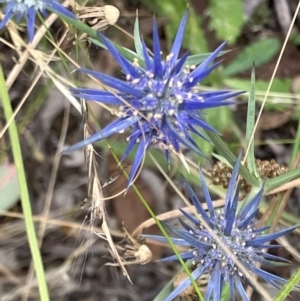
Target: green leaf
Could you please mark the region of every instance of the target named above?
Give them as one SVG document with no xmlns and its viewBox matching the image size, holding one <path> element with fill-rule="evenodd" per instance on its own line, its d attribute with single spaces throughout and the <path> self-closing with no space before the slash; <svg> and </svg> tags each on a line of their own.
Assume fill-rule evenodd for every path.
<svg viewBox="0 0 300 301">
<path fill-rule="evenodd" d="M 140 35 L 139 26 L 139 22 L 138 17 L 136 17 L 134 27 L 134 43 L 136 52 L 138 57 L 142 58 L 143 56 L 143 50 L 142 43 Z"/>
<path fill-rule="evenodd" d="M 202 53 L 205 52 L 209 52 L 209 48 L 206 39 L 205 34 L 202 28 L 202 18 L 193 9 L 189 9 L 189 16 L 186 29 L 183 43 L 183 47 L 188 49 L 191 53 L 196 54 Z M 181 20 L 183 13 L 180 17 L 180 21 Z M 177 27 L 180 24 L 178 23 Z"/>
<path fill-rule="evenodd" d="M 297 157 L 298 151 L 299 153 L 300 145 L 300 116 L 299 114 L 298 120 L 298 124 L 297 131 L 295 139 L 295 142 L 293 143 L 293 147 L 289 162 L 289 167 L 290 169 L 293 165 Z"/>
<path fill-rule="evenodd" d="M 244 23 L 244 19 L 243 4 L 242 0 L 228 0 L 224 1 L 216 0 L 210 0 L 209 4 L 210 24 L 211 29 L 215 30 L 217 37 L 221 40 L 228 40 L 230 44 L 234 43 L 239 35 L 240 35 L 241 29 Z"/>
<path fill-rule="evenodd" d="M 280 43 L 278 39 L 274 38 L 267 38 L 269 39 L 264 39 L 253 43 L 249 46 L 244 49 L 231 64 L 224 68 L 222 72 L 224 76 L 232 76 L 237 74 L 248 70 L 252 68 L 254 62 L 256 66 L 260 66 L 270 61 L 278 52 L 280 48 Z"/>
<path fill-rule="evenodd" d="M 212 156 L 216 158 L 216 159 L 224 164 L 229 167 L 233 169 L 234 167 L 234 165 L 230 164 L 226 158 L 223 158 L 225 157 L 219 155 L 215 153 L 212 153 Z"/>
<path fill-rule="evenodd" d="M 228 131 L 228 129 L 232 129 L 233 128 L 232 124 L 234 123 L 234 118 L 232 110 L 228 107 L 223 107 L 207 110 L 205 110 L 205 116 L 208 123 L 211 126 L 216 130 L 221 133 L 224 133 L 225 129 Z"/>
<path fill-rule="evenodd" d="M 285 173 L 279 176 L 268 180 L 266 186 L 266 192 L 268 192 L 274 189 L 291 181 L 295 179 L 300 177 L 300 168 L 298 168 L 293 170 L 292 170 Z"/>
</svg>

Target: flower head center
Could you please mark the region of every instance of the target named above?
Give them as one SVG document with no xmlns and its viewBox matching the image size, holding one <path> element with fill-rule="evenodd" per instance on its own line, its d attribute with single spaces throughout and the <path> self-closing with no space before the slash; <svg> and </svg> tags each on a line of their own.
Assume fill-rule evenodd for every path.
<svg viewBox="0 0 300 301">
<path fill-rule="evenodd" d="M 20 13 L 20 14 L 24 13 L 29 9 L 33 7 L 36 10 L 43 10 L 46 6 L 47 4 L 45 0 L 6 0 L 7 3 L 13 6 L 12 11 L 15 12 Z"/>
<path fill-rule="evenodd" d="M 256 255 L 256 250 L 251 246 L 247 246 L 247 241 L 251 240 L 255 235 L 251 226 L 250 226 L 245 229 L 238 227 L 241 223 L 239 219 L 237 218 L 234 223 L 230 235 L 225 235 L 226 222 L 223 211 L 222 213 L 217 213 L 213 219 L 214 228 L 213 230 L 218 236 L 222 242 L 223 246 L 226 246 L 238 260 L 245 262 L 251 263 Z M 221 262 L 221 267 L 223 275 L 226 277 L 235 273 L 238 272 L 232 255 L 224 250 L 222 246 L 218 244 L 208 231 L 200 225 L 200 230 L 196 230 L 192 233 L 198 237 L 199 241 L 209 243 L 212 247 L 204 252 L 196 249 L 194 260 L 195 264 L 200 259 L 200 264 L 206 264 L 208 268 L 213 268 L 216 261 Z"/>
</svg>

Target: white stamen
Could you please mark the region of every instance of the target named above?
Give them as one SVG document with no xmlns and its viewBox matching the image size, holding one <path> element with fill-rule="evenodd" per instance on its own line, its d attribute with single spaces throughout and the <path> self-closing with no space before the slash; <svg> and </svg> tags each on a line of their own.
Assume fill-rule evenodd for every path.
<svg viewBox="0 0 300 301">
<path fill-rule="evenodd" d="M 132 85 L 136 85 L 140 80 L 141 79 L 138 78 L 134 79 L 132 82 L 131 81 Z"/>
<path fill-rule="evenodd" d="M 162 114 L 160 113 L 155 113 L 154 115 L 154 119 L 157 120 L 161 119 L 162 118 Z"/>
<path fill-rule="evenodd" d="M 170 116 L 173 116 L 175 112 L 175 110 L 174 109 L 170 109 L 168 112 L 169 117 Z"/>
<path fill-rule="evenodd" d="M 171 53 L 166 57 L 166 61 L 170 61 L 174 55 L 175 54 Z"/>
</svg>

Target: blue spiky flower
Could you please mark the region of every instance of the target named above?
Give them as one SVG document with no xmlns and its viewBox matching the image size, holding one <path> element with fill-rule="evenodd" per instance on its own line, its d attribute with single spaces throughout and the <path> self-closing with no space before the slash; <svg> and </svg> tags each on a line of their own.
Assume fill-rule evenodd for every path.
<svg viewBox="0 0 300 301">
<path fill-rule="evenodd" d="M 5 17 L 3 19 L 0 23 L 0 30 L 5 27 L 9 20 L 11 20 L 15 15 L 18 24 L 23 16 L 27 17 L 26 18 L 27 29 L 29 37 L 30 42 L 32 41 L 34 36 L 34 32 L 35 20 L 37 12 L 41 12 L 45 16 L 46 10 L 51 9 L 49 10 L 55 11 L 64 15 L 71 18 L 75 18 L 73 14 L 59 3 L 58 0 L 0 0 L 0 3 L 6 3 L 4 10 Z"/>
<path fill-rule="evenodd" d="M 226 197 L 226 203 L 224 209 L 219 210 L 215 210 L 203 175 L 200 170 L 201 181 L 208 211 L 205 211 L 194 192 L 187 182 L 184 181 L 187 192 L 198 213 L 208 225 L 209 229 L 204 228 L 203 224 L 198 218 L 191 215 L 182 210 L 181 211 L 190 223 L 187 223 L 179 218 L 183 231 L 167 225 L 166 226 L 180 238 L 171 238 L 173 243 L 188 248 L 188 251 L 181 254 L 182 259 L 190 261 L 194 268 L 191 276 L 196 280 L 206 273 L 210 275 L 206 289 L 205 298 L 206 301 L 212 300 L 217 301 L 221 300 L 221 293 L 224 283 L 229 284 L 232 300 L 235 300 L 235 290 L 239 293 L 243 300 L 250 301 L 243 286 L 243 283 L 250 284 L 251 280 L 246 277 L 236 265 L 231 255 L 225 252 L 223 248 L 218 244 L 211 234 L 212 232 L 216 234 L 220 240 L 236 257 L 251 274 L 256 275 L 277 288 L 286 283 L 286 280 L 261 269 L 256 266 L 257 264 L 270 265 L 280 265 L 288 263 L 284 259 L 264 252 L 264 249 L 280 247 L 276 245 L 268 245 L 267 243 L 293 231 L 298 226 L 294 226 L 274 233 L 268 234 L 262 233 L 269 228 L 267 227 L 256 228 L 255 223 L 255 216 L 258 212 L 258 208 L 263 194 L 263 189 L 243 208 L 237 211 L 239 195 L 239 185 L 236 186 L 241 156 L 240 156 L 233 170 Z M 185 289 L 191 285 L 190 279 L 186 278 L 167 298 L 165 301 L 169 301 L 182 293 Z M 166 242 L 166 238 L 161 236 L 146 235 L 144 237 Z M 176 254 L 161 260 L 162 261 L 178 260 Z"/>
<path fill-rule="evenodd" d="M 212 53 L 197 67 L 188 65 L 188 52 L 179 59 L 179 54 L 182 43 L 187 20 L 187 11 L 183 17 L 169 55 L 164 60 L 162 57 L 156 20 L 153 21 L 153 54 L 149 53 L 144 42 L 135 38 L 136 51 L 140 53 L 139 58 L 131 62 L 124 57 L 108 39 L 101 35 L 102 41 L 120 65 L 124 74 L 125 80 L 121 80 L 101 73 L 85 69 L 79 69 L 84 73 L 94 77 L 115 90 L 110 91 L 82 88 L 72 89 L 74 96 L 119 107 L 114 111 L 117 119 L 101 130 L 87 139 L 80 142 L 69 148 L 65 153 L 69 152 L 108 137 L 113 134 L 121 132 L 129 128 L 131 129 L 128 139 L 128 145 L 121 160 L 125 159 L 136 144 L 139 144 L 129 177 L 128 183 L 129 187 L 144 157 L 146 149 L 152 146 L 160 147 L 164 150 L 167 158 L 170 163 L 170 153 L 174 150 L 180 152 L 181 144 L 198 153 L 202 154 L 192 137 L 191 132 L 203 137 L 198 128 L 215 131 L 205 120 L 202 109 L 219 107 L 230 103 L 222 101 L 241 93 L 239 92 L 222 91 L 202 92 L 197 83 L 205 79 L 218 64 L 212 65 L 213 61 L 220 53 L 225 44 L 223 44 Z M 144 64 L 138 64 L 141 60 Z"/>
</svg>

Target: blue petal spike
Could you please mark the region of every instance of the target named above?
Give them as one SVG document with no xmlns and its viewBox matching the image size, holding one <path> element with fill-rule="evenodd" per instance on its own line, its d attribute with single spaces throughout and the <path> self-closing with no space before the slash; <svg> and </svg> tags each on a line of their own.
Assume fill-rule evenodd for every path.
<svg viewBox="0 0 300 301">
<path fill-rule="evenodd" d="M 193 233 L 193 227 L 188 225 L 188 224 L 184 222 L 181 218 L 178 218 L 178 219 L 180 223 L 184 229 L 191 233 Z"/>
<path fill-rule="evenodd" d="M 246 292 L 242 285 L 242 284 L 239 278 L 235 276 L 233 278 L 235 286 L 239 293 L 242 298 L 243 301 L 250 301 Z"/>
<path fill-rule="evenodd" d="M 207 214 L 205 210 L 202 207 L 202 206 L 199 201 L 193 190 L 187 181 L 183 178 L 183 181 L 188 194 L 194 205 L 197 211 L 203 218 L 210 227 L 214 226 L 213 225 L 210 218 Z"/>
<path fill-rule="evenodd" d="M 212 246 L 208 243 L 207 243 L 200 241 L 197 239 L 192 235 L 188 232 L 184 231 L 180 231 L 172 227 L 165 223 L 163 223 L 166 228 L 167 228 L 175 234 L 186 240 L 188 242 L 193 246 L 197 246 L 199 248 L 204 249 L 202 248 L 207 249 L 211 247 Z"/>
<path fill-rule="evenodd" d="M 277 283 L 284 285 L 287 281 L 286 280 L 282 278 L 265 271 L 261 269 L 255 268 L 257 267 L 253 267 L 252 266 L 251 271 L 255 272 L 258 276 L 265 280 L 266 282 L 271 283 L 271 284 L 279 289 L 280 289 L 280 287 Z"/>
<path fill-rule="evenodd" d="M 259 211 L 258 209 L 255 211 L 244 220 L 243 221 L 241 224 L 239 224 L 238 228 L 241 229 L 247 228 L 248 225 L 252 222 L 253 222 L 253 220 L 256 215 Z"/>
<path fill-rule="evenodd" d="M 180 24 L 174 41 L 171 49 L 170 54 L 172 55 L 170 63 L 171 69 L 173 65 L 174 66 L 178 58 L 179 53 L 183 40 L 185 30 L 187 21 L 188 11 L 189 10 L 186 10 Z"/>
<path fill-rule="evenodd" d="M 144 42 L 145 41 L 142 41 L 143 53 L 144 59 L 146 66 L 147 69 L 150 70 L 154 69 L 153 61 L 149 55 L 148 52 L 147 48 Z"/>
<path fill-rule="evenodd" d="M 226 99 L 232 98 L 240 95 L 246 92 L 242 91 L 239 91 L 237 92 L 229 92 L 225 94 L 217 95 L 212 95 L 206 100 L 205 97 L 207 96 L 204 96 L 204 100 L 205 100 L 209 102 L 210 103 L 217 103 Z M 233 102 L 226 102 L 225 105 L 235 103 Z"/>
<path fill-rule="evenodd" d="M 198 70 L 196 68 L 186 79 L 184 83 L 184 87 L 187 89 L 191 89 L 192 88 L 198 83 L 209 75 L 219 64 L 218 62 L 217 64 L 215 64 L 211 67 L 205 71 L 198 74 L 194 71 Z"/>
<path fill-rule="evenodd" d="M 207 204 L 208 210 L 210 214 L 210 218 L 213 218 L 215 215 L 215 213 L 211 197 L 203 174 L 200 168 L 199 169 L 199 173 L 202 186 L 202 189 L 204 194 L 205 200 Z"/>
<path fill-rule="evenodd" d="M 233 277 L 229 277 L 229 281 L 228 279 L 229 284 L 231 299 L 231 301 L 235 301 L 236 300 L 235 295 L 235 287 L 233 279 Z"/>
<path fill-rule="evenodd" d="M 292 263 L 288 260 L 287 260 L 284 258 L 277 256 L 267 253 L 261 252 L 257 252 L 257 255 L 259 255 L 267 259 L 272 260 L 272 262 L 276 261 L 276 263 L 278 262 L 282 262 L 284 264 L 288 264 Z"/>
<path fill-rule="evenodd" d="M 227 208 L 229 211 L 230 212 L 225 212 L 226 222 L 224 233 L 225 236 L 229 236 L 230 235 L 234 224 L 236 220 L 235 217 L 238 203 L 239 197 L 240 182 L 239 184 L 238 182 L 237 188 L 232 201 L 231 207 L 227 207 Z"/>
<path fill-rule="evenodd" d="M 138 168 L 139 168 L 144 156 L 144 154 L 146 151 L 150 142 L 150 137 L 147 136 L 142 138 L 139 146 L 136 153 L 131 170 L 129 174 L 128 182 L 126 190 L 127 192 L 130 187 L 136 175 Z"/>
<path fill-rule="evenodd" d="M 215 108 L 234 104 L 234 102 L 228 102 L 230 101 L 224 102 L 213 102 L 207 101 L 209 102 L 202 102 L 188 101 L 182 104 L 182 108 L 186 110 L 202 110 L 210 108 Z"/>
<path fill-rule="evenodd" d="M 34 37 L 34 28 L 36 13 L 35 7 L 34 6 L 30 8 L 29 9 L 27 13 L 27 26 L 29 39 L 30 43 L 33 39 Z"/>
<path fill-rule="evenodd" d="M 209 66 L 219 54 L 223 48 L 224 48 L 227 43 L 228 42 L 225 42 L 221 44 L 214 52 L 210 54 L 208 58 L 203 62 L 189 75 L 191 78 L 195 77 L 195 75 L 206 72 Z"/>
<path fill-rule="evenodd" d="M 129 143 L 126 148 L 124 153 L 121 158 L 120 162 L 123 162 L 127 157 L 132 150 L 133 148 L 136 144 L 136 140 L 138 136 L 138 135 L 131 137 L 129 141 Z"/>
<path fill-rule="evenodd" d="M 186 52 L 180 59 L 176 64 L 173 70 L 170 75 L 174 76 L 179 73 L 180 73 L 181 70 L 185 63 L 188 56 L 190 52 Z"/>
<path fill-rule="evenodd" d="M 200 223 L 198 219 L 194 218 L 194 217 L 183 210 L 181 209 L 179 209 L 181 213 L 195 225 L 198 227 L 200 226 Z"/>
<path fill-rule="evenodd" d="M 153 44 L 154 62 L 154 70 L 155 78 L 158 79 L 163 77 L 163 70 L 161 60 L 161 51 L 159 38 L 158 33 L 157 25 L 155 19 L 153 19 Z"/>
<path fill-rule="evenodd" d="M 100 102 L 105 104 L 116 105 L 120 105 L 124 104 L 121 98 L 122 97 L 117 97 L 106 92 L 102 93 L 103 91 L 88 89 L 70 89 L 71 93 L 72 92 L 74 97 L 83 98 L 83 99 L 88 100 Z"/>
<path fill-rule="evenodd" d="M 123 130 L 137 122 L 138 117 L 134 116 L 124 119 L 118 119 L 110 124 L 99 132 L 82 141 L 81 141 L 70 147 L 66 150 L 61 153 L 63 154 L 67 154 L 76 150 L 80 148 L 82 148 L 97 141 L 104 139 L 116 133 L 118 133 Z"/>
<path fill-rule="evenodd" d="M 12 10 L 7 10 L 7 11 L 4 17 L 0 23 L 0 29 L 1 29 L 7 24 L 9 20 L 13 17 L 14 13 Z"/>
<path fill-rule="evenodd" d="M 183 291 L 191 284 L 191 280 L 187 277 L 176 289 L 172 291 L 172 293 L 164 300 L 167 301 L 171 301 Z M 191 275 L 193 279 L 197 279 L 203 275 L 205 271 L 205 267 L 199 268 L 199 267 L 191 273 Z"/>
<path fill-rule="evenodd" d="M 300 226 L 300 225 L 296 225 L 285 229 L 283 229 L 277 232 L 269 234 L 263 235 L 257 238 L 255 238 L 247 242 L 247 246 L 254 246 L 257 244 L 263 244 L 269 241 L 275 240 L 276 239 L 289 233 L 293 231 Z M 266 246 L 267 248 L 270 246 Z"/>
<path fill-rule="evenodd" d="M 232 203 L 234 199 L 234 190 L 236 189 L 236 185 L 238 174 L 239 169 L 242 156 L 242 153 L 240 153 L 239 157 L 238 157 L 232 172 L 231 178 L 229 184 L 227 191 L 226 197 L 225 214 L 225 218 L 227 218 L 229 214 L 230 210 L 231 206 L 232 208 Z"/>
<path fill-rule="evenodd" d="M 200 119 L 196 119 L 195 117 L 191 116 L 189 118 L 190 123 L 191 123 L 200 127 L 204 129 L 214 133 L 219 133 L 216 130 L 207 123 L 203 121 Z"/>
<path fill-rule="evenodd" d="M 245 219 L 249 216 L 254 212 L 256 212 L 259 206 L 261 199 L 262 199 L 264 190 L 265 184 L 264 184 L 259 191 L 255 197 L 243 208 L 242 208 L 240 213 L 239 214 L 239 215 L 241 219 Z"/>
<path fill-rule="evenodd" d="M 147 234 L 143 234 L 143 237 L 147 239 L 151 239 L 163 242 L 167 242 L 167 239 L 163 236 L 153 235 Z M 178 238 L 170 238 L 174 244 L 184 246 L 190 246 L 190 244 L 186 241 L 184 239 Z"/>
<path fill-rule="evenodd" d="M 192 143 L 191 143 L 186 139 L 185 139 L 176 131 L 168 120 L 166 120 L 166 125 L 168 126 L 168 130 L 171 135 L 172 135 L 173 139 L 175 139 L 183 144 L 188 148 L 201 156 L 203 156 L 203 155 L 199 148 L 198 148 Z"/>
<path fill-rule="evenodd" d="M 221 299 L 221 292 L 222 288 L 221 277 L 220 263 L 219 261 L 216 265 L 214 270 L 208 283 L 205 295 L 205 300 L 210 300 L 212 295 L 213 295 L 213 301 L 220 301 Z"/>
<path fill-rule="evenodd" d="M 107 39 L 104 35 L 99 32 L 98 33 L 102 41 L 107 48 L 119 64 L 126 75 L 129 75 L 134 78 L 140 77 L 137 71 L 134 66 L 125 59 L 112 44 L 109 39 Z"/>
<path fill-rule="evenodd" d="M 200 137 L 207 142 L 211 142 L 209 138 L 204 135 L 204 134 L 197 130 L 194 126 L 190 124 L 189 126 L 189 130 L 190 129 L 192 133 L 194 133 Z"/>
<path fill-rule="evenodd" d="M 194 251 L 187 251 L 189 252 L 181 253 L 180 255 L 183 260 L 188 260 L 194 257 L 193 252 Z M 179 260 L 177 256 L 178 255 L 174 255 L 158 260 L 160 262 L 173 261 L 177 261 Z"/>
<path fill-rule="evenodd" d="M 26 18 L 26 22 L 29 41 L 31 43 L 34 37 L 35 24 L 36 14 L 39 12 L 42 16 L 46 16 L 46 10 L 50 10 L 70 18 L 75 18 L 74 14 L 64 7 L 56 0 L 43 0 L 33 1 L 17 0 L 19 1 L 13 0 L 1 0 L 0 3 L 4 3 L 5 6 L 2 11 L 6 14 L 0 23 L 0 30 L 7 25 L 8 21 L 15 17 L 16 23 L 19 23 L 24 16 Z"/>
<path fill-rule="evenodd" d="M 76 18 L 72 12 L 71 12 L 66 8 L 62 6 L 62 5 L 55 1 L 48 0 L 49 4 L 48 4 L 50 8 L 55 11 L 72 19 L 76 19 Z"/>
<path fill-rule="evenodd" d="M 78 70 L 94 77 L 99 80 L 103 83 L 113 88 L 121 91 L 125 93 L 128 93 L 134 96 L 139 98 L 143 97 L 145 93 L 132 87 L 127 83 L 110 76 L 93 71 L 86 69 L 82 68 L 78 69 Z"/>
</svg>

